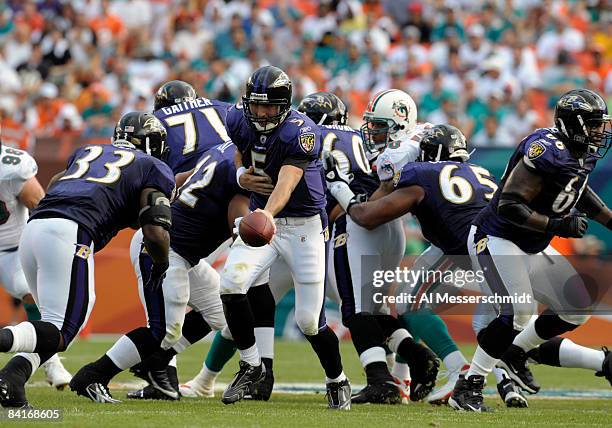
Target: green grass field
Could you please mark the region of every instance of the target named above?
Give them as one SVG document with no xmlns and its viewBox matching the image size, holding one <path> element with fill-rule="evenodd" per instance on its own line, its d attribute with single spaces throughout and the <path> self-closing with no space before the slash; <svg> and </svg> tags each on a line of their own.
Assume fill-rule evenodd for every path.
<svg viewBox="0 0 612 428">
<path fill-rule="evenodd" d="M 298 394 L 274 393 L 269 402 L 242 402 L 228 406 L 223 405 L 217 396 L 213 399 L 184 399 L 179 402 L 154 402 L 128 401 L 115 405 L 97 405 L 68 391 L 59 392 L 41 384 L 45 374 L 40 370 L 32 379 L 34 386 L 28 387 L 28 396 L 32 405 L 41 409 L 60 408 L 63 412 L 62 422 L 54 422 L 56 426 L 99 427 L 165 426 L 169 427 L 200 426 L 213 427 L 244 426 L 357 427 L 374 426 L 379 427 L 408 426 L 453 427 L 483 425 L 490 427 L 515 426 L 544 427 L 612 426 L 612 399 L 569 399 L 531 398 L 529 409 L 506 409 L 497 396 L 489 395 L 486 400 L 496 411 L 489 414 L 463 414 L 444 407 L 436 407 L 423 403 L 411 403 L 405 406 L 354 406 L 350 412 L 334 412 L 327 409 L 324 395 L 319 393 Z M 306 342 L 277 342 L 274 373 L 278 383 L 307 382 L 323 383 L 323 373 L 314 354 Z M 534 371 L 543 388 L 570 391 L 610 390 L 608 383 L 585 370 L 564 369 L 536 366 Z M 112 340 L 105 338 L 96 338 L 89 341 L 75 343 L 65 355 L 64 365 L 74 373 L 82 365 L 97 358 L 111 346 Z M 199 371 L 209 343 L 197 344 L 179 357 L 179 373 L 181 381 L 186 381 Z M 342 343 L 342 353 L 345 370 L 353 384 L 363 384 L 365 380 L 352 344 Z M 238 367 L 235 356 L 220 377 L 220 382 L 228 382 Z M 129 373 L 123 373 L 113 380 L 119 383 L 136 381 Z M 110 386 L 115 398 L 124 399 L 126 391 Z M 24 423 L 2 420 L 0 426 L 17 426 Z M 471 356 L 473 346 L 466 346 L 462 349 Z M 4 364 L 8 357 L 1 355 L 0 363 Z M 488 385 L 495 385 L 492 376 Z"/>
</svg>

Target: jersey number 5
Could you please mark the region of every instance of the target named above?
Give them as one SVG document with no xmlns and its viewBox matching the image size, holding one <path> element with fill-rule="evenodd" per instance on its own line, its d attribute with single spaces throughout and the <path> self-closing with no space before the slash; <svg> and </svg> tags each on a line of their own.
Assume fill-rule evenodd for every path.
<svg viewBox="0 0 612 428">
<path fill-rule="evenodd" d="M 122 150 L 116 150 L 112 152 L 120 158 L 112 162 L 108 162 L 104 165 L 108 172 L 105 176 L 99 178 L 91 177 L 86 178 L 87 181 L 105 184 L 112 184 L 118 181 L 120 177 L 122 168 L 130 164 L 135 158 L 135 154 L 131 152 Z M 103 151 L 102 147 L 98 146 L 91 146 L 86 148 L 88 153 L 75 161 L 78 167 L 74 173 L 65 175 L 58 180 L 63 180 L 76 179 L 80 178 L 88 172 L 90 168 L 90 163 L 94 161 L 102 155 Z"/>
</svg>

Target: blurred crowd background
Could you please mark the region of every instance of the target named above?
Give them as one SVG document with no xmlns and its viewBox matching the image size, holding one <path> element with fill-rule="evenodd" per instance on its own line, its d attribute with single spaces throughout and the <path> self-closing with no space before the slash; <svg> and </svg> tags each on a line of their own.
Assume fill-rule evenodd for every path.
<svg viewBox="0 0 612 428">
<path fill-rule="evenodd" d="M 427 0 L 233 0 L 17 0 L 0 2 L 0 111 L 3 142 L 33 151 L 37 139 L 70 135 L 85 137 L 109 137 L 119 116 L 127 110 L 151 110 L 153 93 L 162 82 L 177 78 L 193 83 L 200 95 L 234 102 L 240 97 L 247 76 L 257 67 L 269 63 L 286 69 L 294 83 L 294 104 L 305 94 L 324 89 L 336 92 L 350 107 L 352 125 L 358 126 L 368 98 L 376 91 L 393 87 L 408 91 L 418 103 L 420 121 L 454 124 L 462 129 L 476 147 L 511 147 L 534 127 L 551 125 L 551 109 L 557 96 L 572 87 L 587 87 L 602 93 L 608 101 L 612 96 L 612 2 L 608 0 Z"/>
</svg>

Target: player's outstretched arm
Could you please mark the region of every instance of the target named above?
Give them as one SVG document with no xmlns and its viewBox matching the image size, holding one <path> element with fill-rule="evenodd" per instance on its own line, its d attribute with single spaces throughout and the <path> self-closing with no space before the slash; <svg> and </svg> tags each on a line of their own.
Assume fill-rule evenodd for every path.
<svg viewBox="0 0 612 428">
<path fill-rule="evenodd" d="M 153 265 L 150 276 L 145 283 L 145 287 L 150 287 L 154 289 L 160 286 L 169 265 L 168 259 L 169 251 L 169 244 L 170 240 L 168 231 L 171 225 L 171 214 L 170 203 L 167 197 L 161 192 L 155 189 L 147 188 L 141 192 L 140 204 L 141 208 L 139 218 L 139 222 L 142 228 L 143 234 L 143 241 L 147 252 L 153 260 Z"/>
<path fill-rule="evenodd" d="M 302 168 L 293 165 L 285 164 L 280 168 L 277 183 L 269 198 L 263 211 L 272 218 L 282 210 L 290 199 L 292 193 L 303 176 L 304 172 Z"/>
<path fill-rule="evenodd" d="M 517 226 L 541 233 L 551 233 L 563 237 L 582 237 L 586 230 L 588 222 L 584 217 L 571 215 L 558 219 L 549 217 L 532 210 L 528 205 L 541 191 L 543 184 L 543 180 L 541 176 L 529 170 L 521 159 L 510 174 L 503 188 L 497 209 L 498 214 Z"/>
<path fill-rule="evenodd" d="M 390 194 L 374 201 L 370 201 L 363 203 L 348 205 L 348 213 L 353 221 L 365 228 L 371 230 L 383 224 L 400 217 L 409 212 L 421 202 L 425 195 L 423 188 L 419 186 L 409 186 L 394 191 Z"/>
<path fill-rule="evenodd" d="M 580 211 L 587 215 L 587 217 L 592 219 L 605 226 L 609 229 L 612 229 L 612 211 L 598 195 L 593 190 L 590 186 L 587 186 L 577 203 L 576 208 Z"/>
<path fill-rule="evenodd" d="M 18 196 L 19 201 L 24 205 L 30 210 L 31 210 L 37 207 L 40 200 L 44 197 L 45 193 L 42 187 L 36 177 L 30 177 L 24 184 Z"/>
</svg>

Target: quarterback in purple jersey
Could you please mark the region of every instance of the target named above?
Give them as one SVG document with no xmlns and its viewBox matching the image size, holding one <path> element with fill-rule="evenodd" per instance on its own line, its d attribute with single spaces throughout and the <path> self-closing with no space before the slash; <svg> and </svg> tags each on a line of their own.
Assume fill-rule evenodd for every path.
<svg viewBox="0 0 612 428">
<path fill-rule="evenodd" d="M 478 347 L 467 375 L 459 379 L 449 402 L 455 409 L 480 412 L 484 410 L 482 392 L 485 378 L 497 363 L 526 391 L 534 393 L 540 388 L 526 366 L 528 352 L 555 336 L 573 330 L 588 320 L 589 314 L 584 311 L 571 311 L 576 307 L 564 292 L 564 287 L 573 277 L 572 288 L 575 293 L 587 292 L 582 281 L 568 261 L 548 245 L 554 236 L 581 238 L 587 229 L 587 217 L 612 228 L 612 212 L 587 184 L 587 179 L 597 160 L 603 157 L 612 143 L 612 123 L 605 101 L 595 92 L 585 89 L 575 89 L 562 95 L 556 105 L 554 116 L 555 128 L 537 129 L 519 144 L 510 160 L 495 196 L 476 218 L 468 239 L 468 249 L 483 269 L 487 283 L 494 293 L 506 296 L 525 294 L 535 296 L 531 303 L 510 303 L 500 305 L 498 314 L 478 335 Z M 612 378 L 612 358 L 607 355 L 601 371 Z M 548 308 L 531 323 L 539 302 Z"/>
<path fill-rule="evenodd" d="M 99 251 L 122 229 L 135 225 L 141 225 L 145 238 L 145 244 L 153 260 L 154 267 L 147 281 L 147 287 L 156 288 L 168 267 L 169 236 L 167 232 L 171 225 L 170 200 L 174 192 L 174 177 L 167 165 L 160 161 L 166 150 L 166 132 L 159 120 L 149 113 L 133 112 L 124 115 L 117 125 L 111 145 L 91 145 L 78 149 L 69 159 L 67 168 L 53 177 L 47 194 L 33 212 L 22 236 L 19 254 L 30 287 L 41 308 L 42 320 L 27 322 L 0 330 L 0 352 L 19 352 L 0 372 L 0 403 L 6 407 L 21 407 L 27 405 L 24 386 L 31 374 L 54 353 L 64 351 L 87 321 L 95 300 L 93 268 L 93 253 Z M 97 400 L 113 401 L 106 387 L 107 381 L 93 381 L 87 385 L 75 386 L 72 379 L 71 388 L 81 394 Z M 145 329 L 143 334 L 155 342 L 151 330 Z"/>
<path fill-rule="evenodd" d="M 227 121 L 228 133 L 238 148 L 236 159 L 238 183 L 251 191 L 250 208 L 264 213 L 274 225 L 275 234 L 270 244 L 257 248 L 248 246 L 239 238 L 233 243 L 221 276 L 221 296 L 228 325 L 240 353 L 240 370 L 223 394 L 222 402 L 229 404 L 240 400 L 265 378 L 266 369 L 262 362 L 255 342 L 253 314 L 246 293 L 279 256 L 287 263 L 293 275 L 296 298 L 295 320 L 317 354 L 325 371 L 329 408 L 350 409 L 350 386 L 342 368 L 337 337 L 321 317 L 324 298 L 325 246 L 327 231 L 327 217 L 325 213 L 325 187 L 319 157 L 321 149 L 320 133 L 317 125 L 306 116 L 291 109 L 292 84 L 286 73 L 272 65 L 258 68 L 249 78 L 241 105 L 228 110 Z"/>
</svg>

